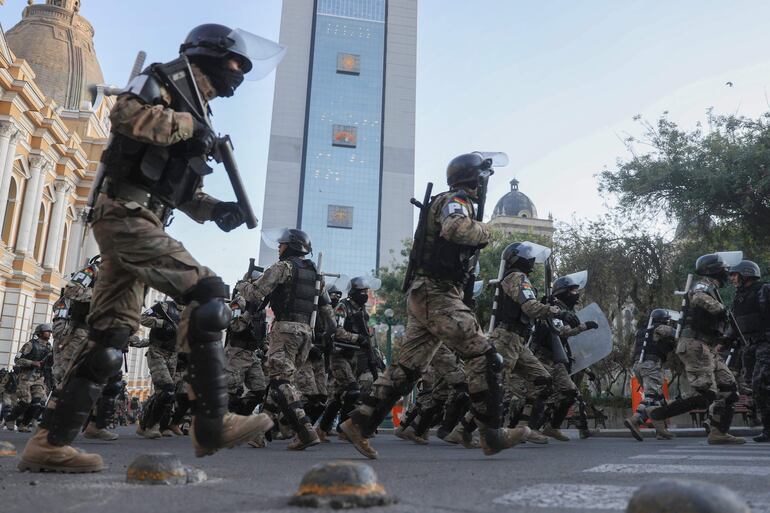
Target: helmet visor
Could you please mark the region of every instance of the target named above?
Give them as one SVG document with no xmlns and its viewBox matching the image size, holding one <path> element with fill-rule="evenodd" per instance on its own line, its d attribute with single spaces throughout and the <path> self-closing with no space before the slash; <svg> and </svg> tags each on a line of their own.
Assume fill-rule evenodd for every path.
<svg viewBox="0 0 770 513">
<path fill-rule="evenodd" d="M 227 50 L 246 59 L 252 64 L 250 70 L 244 69 L 245 79 L 253 81 L 259 80 L 263 78 L 276 68 L 286 54 L 287 48 L 282 45 L 239 28 L 232 31 L 227 37 L 235 43 Z"/>
<path fill-rule="evenodd" d="M 724 251 L 722 252 L 717 252 L 714 254 L 718 255 L 727 267 L 732 267 L 740 263 L 743 259 L 743 251 Z"/>
<path fill-rule="evenodd" d="M 270 249 L 277 250 L 279 246 L 279 242 L 283 235 L 286 230 L 285 228 L 273 228 L 271 229 L 262 229 L 261 236 L 262 240 Z"/>
<path fill-rule="evenodd" d="M 587 283 L 588 275 L 588 271 L 586 270 L 581 271 L 564 276 L 564 278 L 568 279 L 572 285 L 571 286 L 577 285 L 579 290 L 584 289 Z"/>
<path fill-rule="evenodd" d="M 529 241 L 521 242 L 516 249 L 518 257 L 524 259 L 534 259 L 535 263 L 544 263 L 549 257 L 552 250 L 546 247 Z"/>
<path fill-rule="evenodd" d="M 509 159 L 507 154 L 503 152 L 486 152 L 476 151 L 475 154 L 479 155 L 482 159 L 491 161 L 490 167 L 506 167 L 509 163 Z"/>
</svg>

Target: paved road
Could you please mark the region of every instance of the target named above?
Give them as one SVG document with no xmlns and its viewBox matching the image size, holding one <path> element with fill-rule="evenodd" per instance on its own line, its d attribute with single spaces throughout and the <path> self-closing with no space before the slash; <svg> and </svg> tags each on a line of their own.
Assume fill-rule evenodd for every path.
<svg viewBox="0 0 770 513">
<path fill-rule="evenodd" d="M 669 442 L 650 440 L 640 443 L 631 439 L 599 438 L 538 446 L 527 444 L 488 459 L 479 451 L 467 450 L 436 441 L 425 447 L 398 440 L 391 435 L 379 435 L 375 441 L 382 459 L 370 462 L 388 491 L 401 499 L 398 505 L 371 511 L 392 512 L 529 512 L 533 513 L 623 511 L 634 488 L 648 481 L 676 476 L 726 485 L 746 497 L 757 513 L 770 513 L 770 445 L 750 443 L 736 447 L 708 447 L 703 438 L 683 438 Z M 297 488 L 303 473 L 315 463 L 336 459 L 363 460 L 349 444 L 336 441 L 300 453 L 285 451 L 286 442 L 277 442 L 262 450 L 243 447 L 219 452 L 211 458 L 195 459 L 188 438 L 153 440 L 139 439 L 127 428 L 121 428 L 122 439 L 117 442 L 78 441 L 80 447 L 101 452 L 109 467 L 104 473 L 69 476 L 58 474 L 21 474 L 15 471 L 16 459 L 0 459 L 0 509 L 5 513 L 44 511 L 86 513 L 157 511 L 162 513 L 224 511 L 228 513 L 308 511 L 287 507 L 287 499 Z M 138 453 L 163 451 L 177 453 L 184 463 L 199 466 L 210 478 L 203 484 L 173 487 L 125 485 L 125 468 Z M 20 451 L 28 435 L 0 431 L 0 440 L 12 441 Z"/>
</svg>

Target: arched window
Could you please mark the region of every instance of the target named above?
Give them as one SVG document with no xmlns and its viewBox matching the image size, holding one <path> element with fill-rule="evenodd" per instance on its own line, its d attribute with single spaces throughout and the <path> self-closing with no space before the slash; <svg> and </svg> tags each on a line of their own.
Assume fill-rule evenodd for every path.
<svg viewBox="0 0 770 513">
<path fill-rule="evenodd" d="M 12 245 L 10 239 L 12 231 L 15 213 L 18 202 L 18 190 L 16 178 L 12 176 L 10 181 L 8 199 L 5 208 L 5 214 L 1 237 L 8 247 Z"/>
<path fill-rule="evenodd" d="M 46 211 L 45 204 L 41 203 L 39 212 L 34 249 L 33 253 L 34 257 L 37 261 L 42 263 L 44 256 L 43 256 L 45 248 L 49 225 L 46 218 Z"/>
<path fill-rule="evenodd" d="M 61 249 L 59 261 L 59 265 L 58 269 L 60 273 L 64 273 L 69 237 L 70 223 L 68 222 L 63 226 L 62 236 Z"/>
</svg>

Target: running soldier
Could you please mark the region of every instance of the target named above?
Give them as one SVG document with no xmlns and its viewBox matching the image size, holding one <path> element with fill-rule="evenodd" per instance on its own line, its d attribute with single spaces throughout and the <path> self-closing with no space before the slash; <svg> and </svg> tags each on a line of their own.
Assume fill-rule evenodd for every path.
<svg viewBox="0 0 770 513">
<path fill-rule="evenodd" d="M 397 401 L 410 391 L 430 362 L 442 342 L 465 361 L 474 421 L 479 425 L 484 453 L 490 455 L 520 443 L 530 433 L 528 428 L 510 430 L 501 428 L 501 391 L 499 377 L 502 366 L 502 358 L 484 335 L 472 310 L 463 302 L 464 290 L 472 275 L 476 252 L 490 242 L 490 230 L 483 222 L 477 221 L 474 203 L 485 188 L 486 179 L 491 173 L 492 160 L 476 153 L 457 156 L 447 167 L 447 180 L 450 190 L 433 197 L 423 208 L 426 213 L 418 226 L 421 236 L 415 238 L 422 247 L 415 250 L 411 261 L 417 263 L 407 296 L 408 324 L 398 361 L 391 363 L 385 373 L 375 382 L 372 392 L 341 427 L 358 451 L 369 458 L 378 458 L 377 451 L 369 444 L 369 439 Z"/>
<path fill-rule="evenodd" d="M 666 361 L 667 357 L 674 349 L 676 344 L 675 329 L 670 325 L 671 315 L 668 310 L 657 308 L 652 311 L 649 318 L 648 326 L 639 329 L 636 334 L 633 356 L 635 362 L 633 371 L 644 392 L 644 399 L 639 405 L 636 412 L 630 417 L 624 420 L 624 425 L 630 430 L 633 437 L 639 441 L 644 441 L 640 428 L 649 418 L 647 411 L 649 407 L 662 405 L 665 401 L 663 393 L 664 378 L 663 365 Z M 674 433 L 668 430 L 664 421 L 651 420 L 656 432 L 656 438 L 660 440 L 669 440 L 675 437 Z"/>
<path fill-rule="evenodd" d="M 211 23 L 194 28 L 180 47 L 180 58 L 165 64 L 154 64 L 138 75 L 118 97 L 111 112 L 111 139 L 101 158 L 100 176 L 92 195 L 97 200 L 91 213 L 91 226 L 102 256 L 100 277 L 95 286 L 88 322 L 90 329 L 88 346 L 73 364 L 71 372 L 49 404 L 37 433 L 29 440 L 21 456 L 18 470 L 77 472 L 91 472 L 103 470 L 102 457 L 73 449 L 71 445 L 107 380 L 119 371 L 130 336 L 138 327 L 145 285 L 182 300 L 187 306 L 180 324 L 180 348 L 190 353 L 191 398 L 196 401 L 191 439 L 199 458 L 248 441 L 271 427 L 272 421 L 265 416 L 240 417 L 227 413 L 227 391 L 221 335 L 230 318 L 227 286 L 211 270 L 199 264 L 181 244 L 163 230 L 174 209 L 179 208 L 197 222 L 212 220 L 225 232 L 236 228 L 246 220 L 239 203 L 219 201 L 202 192 L 202 176 L 212 172 L 206 161 L 216 147 L 218 156 L 231 150 L 219 142 L 206 117 L 211 99 L 232 96 L 248 72 L 259 64 L 266 75 L 282 57 L 284 48 L 246 32 Z M 262 55 L 251 54 L 258 49 Z"/>
<path fill-rule="evenodd" d="M 51 324 L 41 324 L 36 327 L 32 338 L 22 346 L 14 360 L 14 368 L 18 376 L 16 395 L 16 403 L 5 422 L 6 428 L 12 429 L 14 421 L 19 432 L 31 432 L 30 423 L 42 413 L 47 394 L 44 376 L 44 366 L 51 353 L 51 344 L 50 340 L 53 328 Z"/>
<path fill-rule="evenodd" d="M 727 284 L 729 267 L 721 252 L 700 256 L 695 263 L 695 273 L 701 277 L 687 293 L 682 329 L 675 351 L 684 366 L 687 380 L 694 391 L 694 395 L 662 405 L 648 408 L 648 414 L 653 421 L 662 421 L 694 409 L 708 409 L 709 425 L 708 444 L 743 444 L 746 440 L 728 433 L 732 420 L 735 402 L 738 398 L 736 379 L 726 365 L 715 353 L 716 343 L 724 338 L 726 327 L 726 309 L 720 299 L 718 289 Z"/>
</svg>

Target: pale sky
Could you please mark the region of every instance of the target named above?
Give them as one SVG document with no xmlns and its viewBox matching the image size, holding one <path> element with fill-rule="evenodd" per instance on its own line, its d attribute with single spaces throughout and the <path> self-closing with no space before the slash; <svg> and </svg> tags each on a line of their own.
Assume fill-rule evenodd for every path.
<svg viewBox="0 0 770 513">
<path fill-rule="evenodd" d="M 627 133 L 639 135 L 642 129 L 631 118 L 638 113 L 653 120 L 666 110 L 670 119 L 690 128 L 705 120 L 705 110 L 713 106 L 716 112 L 755 116 L 767 110 L 770 79 L 770 34 L 767 30 L 770 2 L 693 0 L 629 2 L 605 0 L 531 2 L 479 0 L 420 0 L 418 24 L 416 174 L 415 194 L 420 198 L 428 179 L 443 187 L 446 163 L 457 154 L 475 150 L 507 151 L 512 163 L 492 177 L 488 212 L 509 188 L 508 182 L 514 175 L 521 181 L 520 189 L 533 199 L 542 218 L 551 212 L 557 221 L 573 217 L 594 218 L 605 210 L 596 190 L 595 174 L 626 153 L 621 140 Z M 153 1 L 83 0 L 82 13 L 96 28 L 95 45 L 107 82 L 123 86 L 138 49 L 148 52 L 148 62 L 171 60 L 188 30 L 199 23 L 216 22 L 240 27 L 276 41 L 279 35 L 281 2 L 277 0 L 173 0 Z M 273 73 L 261 82 L 246 82 L 234 97 L 213 102 L 215 127 L 232 135 L 240 167 L 258 216 L 261 220 L 274 82 Z M 211 222 L 200 227 L 179 213 L 170 230 L 200 260 L 232 283 L 244 272 L 249 256 L 258 256 L 259 231 L 241 228 L 226 235 Z M 0 10 L 0 22 L 6 30 L 18 21 L 26 0 L 8 0 Z M 224 199 L 233 198 L 223 170 L 206 180 L 207 192 Z"/>
</svg>

